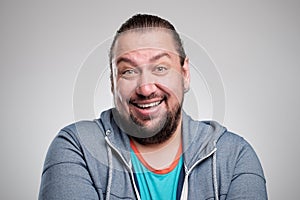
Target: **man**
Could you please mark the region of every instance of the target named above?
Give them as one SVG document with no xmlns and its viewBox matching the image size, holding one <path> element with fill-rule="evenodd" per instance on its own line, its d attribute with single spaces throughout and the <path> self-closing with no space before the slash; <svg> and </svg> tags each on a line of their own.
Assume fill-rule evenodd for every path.
<svg viewBox="0 0 300 200">
<path fill-rule="evenodd" d="M 171 23 L 157 16 L 138 14 L 127 20 L 120 28 L 115 36 L 110 50 L 111 88 L 114 98 L 115 107 L 102 113 L 98 120 L 78 122 L 62 129 L 50 146 L 45 162 L 40 190 L 39 199 L 192 199 L 267 199 L 265 180 L 261 165 L 253 149 L 244 139 L 228 131 L 216 122 L 201 122 L 192 120 L 182 109 L 184 95 L 189 89 L 190 80 L 189 61 L 185 54 L 180 37 Z"/>
</svg>

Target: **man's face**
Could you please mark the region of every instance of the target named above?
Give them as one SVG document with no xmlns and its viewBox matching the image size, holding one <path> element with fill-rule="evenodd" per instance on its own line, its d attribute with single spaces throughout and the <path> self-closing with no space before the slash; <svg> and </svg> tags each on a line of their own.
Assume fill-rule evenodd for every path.
<svg viewBox="0 0 300 200">
<path fill-rule="evenodd" d="M 175 116 L 181 114 L 180 110 L 182 105 L 184 92 L 189 86 L 189 73 L 188 60 L 186 59 L 183 66 L 180 65 L 180 58 L 178 54 L 171 34 L 164 30 L 157 29 L 135 32 L 133 31 L 122 34 L 117 40 L 115 44 L 114 55 L 112 62 L 113 76 L 114 86 L 113 90 L 114 96 L 114 101 L 119 118 L 119 125 L 129 134 L 139 138 L 147 138 L 155 135 L 164 129 L 168 131 L 175 131 L 178 124 L 178 120 L 182 116 Z M 167 129 L 172 125 L 176 127 L 172 129 Z"/>
</svg>

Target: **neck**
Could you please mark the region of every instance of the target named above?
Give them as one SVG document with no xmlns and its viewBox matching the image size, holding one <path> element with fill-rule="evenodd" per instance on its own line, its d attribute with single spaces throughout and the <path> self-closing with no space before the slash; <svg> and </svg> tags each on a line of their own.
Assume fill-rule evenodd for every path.
<svg viewBox="0 0 300 200">
<path fill-rule="evenodd" d="M 182 134 L 181 125 L 182 123 L 180 119 L 180 122 L 177 127 L 177 128 L 173 134 L 169 139 L 162 143 L 158 144 L 150 144 L 144 145 L 137 142 L 133 140 L 133 142 L 140 154 L 147 163 L 149 165 L 155 169 L 163 169 L 169 167 L 173 162 L 173 161 L 177 159 L 179 149 L 180 149 L 182 141 Z M 181 151 L 179 155 L 180 157 L 181 153 Z"/>
</svg>

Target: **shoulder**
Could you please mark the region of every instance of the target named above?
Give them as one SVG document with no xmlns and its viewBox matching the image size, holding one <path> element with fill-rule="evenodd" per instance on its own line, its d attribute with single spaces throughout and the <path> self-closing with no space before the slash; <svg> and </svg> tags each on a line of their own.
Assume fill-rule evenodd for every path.
<svg viewBox="0 0 300 200">
<path fill-rule="evenodd" d="M 55 165 L 58 163 L 78 162 L 87 152 L 91 153 L 98 152 L 106 152 L 100 150 L 105 148 L 105 143 L 102 131 L 98 125 L 93 121 L 78 121 L 80 122 L 73 123 L 61 129 L 51 143 L 48 150 L 45 162 L 45 170 L 50 167 Z"/>
<path fill-rule="evenodd" d="M 254 150 L 250 144 L 249 142 L 239 135 L 235 133 L 233 133 L 229 131 L 225 131 L 222 135 L 217 142 L 217 147 L 218 151 L 223 153 L 224 154 L 228 154 L 226 153 L 236 156 L 240 156 L 241 153 L 247 151 L 253 151 L 254 153 Z"/>
<path fill-rule="evenodd" d="M 217 142 L 217 145 L 220 146 L 229 146 L 231 149 L 233 146 L 237 148 L 241 148 L 246 145 L 250 145 L 243 137 L 235 133 L 231 132 L 227 130 L 222 134 L 222 135 Z"/>
<path fill-rule="evenodd" d="M 89 147 L 97 145 L 98 146 L 102 146 L 100 145 L 104 143 L 104 133 L 103 128 L 99 125 L 97 124 L 96 120 L 90 121 L 87 120 L 83 121 L 79 121 L 71 124 L 61 129 L 56 137 L 53 142 L 56 143 L 54 142 L 62 141 L 59 143 L 70 143 L 75 147 L 82 148 L 82 146 Z"/>
<path fill-rule="evenodd" d="M 222 136 L 217 143 L 217 154 L 220 164 L 232 165 L 236 173 L 251 173 L 256 174 L 264 178 L 262 167 L 259 159 L 255 151 L 249 142 L 242 137 L 232 132 L 226 131 Z"/>
<path fill-rule="evenodd" d="M 99 132 L 100 128 L 97 124 L 96 121 L 97 120 L 90 121 L 92 120 L 82 120 L 84 121 L 79 121 L 66 126 L 60 130 L 71 134 L 86 134 L 84 133 L 88 132 L 92 133 Z"/>
<path fill-rule="evenodd" d="M 72 137 L 96 137 L 103 136 L 103 128 L 98 125 L 96 121 L 97 120 L 89 121 L 91 120 L 86 120 L 84 121 L 79 121 L 71 124 L 61 129 L 60 134 L 70 135 Z"/>
<path fill-rule="evenodd" d="M 61 129 L 54 139 L 53 140 L 49 148 L 48 153 L 49 155 L 49 152 L 68 152 L 67 150 L 77 151 L 81 151 L 85 148 L 89 148 L 90 149 L 95 147 L 96 146 L 103 146 L 104 142 L 104 138 L 102 129 L 101 129 L 95 121 L 80 121 L 73 123 Z"/>
</svg>

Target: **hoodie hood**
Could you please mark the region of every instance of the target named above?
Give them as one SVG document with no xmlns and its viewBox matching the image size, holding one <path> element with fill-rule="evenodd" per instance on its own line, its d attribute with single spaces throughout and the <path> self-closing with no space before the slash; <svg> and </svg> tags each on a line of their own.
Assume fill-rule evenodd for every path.
<svg viewBox="0 0 300 200">
<path fill-rule="evenodd" d="M 183 146 L 184 160 L 187 169 L 190 169 L 194 164 L 196 162 L 206 157 L 216 148 L 216 144 L 219 139 L 227 130 L 225 127 L 221 126 L 218 122 L 212 121 L 195 121 L 183 111 L 183 126 L 182 124 Z"/>
</svg>

